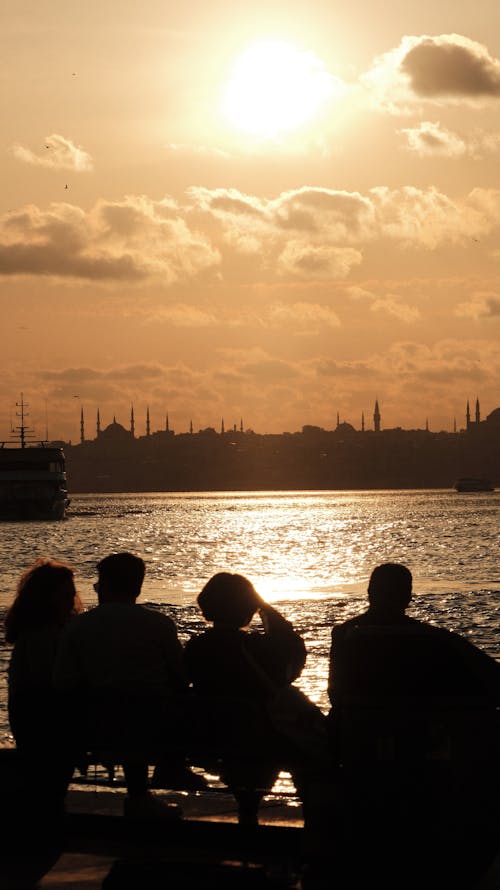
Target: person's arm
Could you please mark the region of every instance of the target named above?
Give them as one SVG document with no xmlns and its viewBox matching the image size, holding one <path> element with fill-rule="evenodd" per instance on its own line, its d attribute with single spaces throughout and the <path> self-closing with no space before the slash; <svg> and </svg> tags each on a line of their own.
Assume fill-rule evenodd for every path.
<svg viewBox="0 0 500 890">
<path fill-rule="evenodd" d="M 464 664 L 473 676 L 487 699 L 496 706 L 500 706 L 500 663 L 480 648 L 476 646 L 460 634 L 455 632 L 450 634 L 450 638 L 454 646 L 460 654 Z"/>
<path fill-rule="evenodd" d="M 266 633 L 271 634 L 287 632 L 294 632 L 292 623 L 281 614 L 277 609 L 267 602 L 258 594 L 258 601 L 257 609 Z"/>
<path fill-rule="evenodd" d="M 295 631 L 291 622 L 287 619 L 274 607 L 265 601 L 258 594 L 258 610 L 266 636 L 279 661 L 283 663 L 283 680 L 291 684 L 300 674 L 305 664 L 307 655 L 305 644 L 299 633 Z"/>
</svg>

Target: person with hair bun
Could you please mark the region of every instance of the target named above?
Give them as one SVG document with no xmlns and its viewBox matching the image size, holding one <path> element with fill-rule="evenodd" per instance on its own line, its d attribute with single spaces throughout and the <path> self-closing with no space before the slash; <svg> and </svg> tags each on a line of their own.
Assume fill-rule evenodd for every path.
<svg viewBox="0 0 500 890">
<path fill-rule="evenodd" d="M 266 789 L 271 788 L 280 770 L 280 764 L 286 757 L 287 743 L 274 729 L 265 708 L 271 690 L 289 686 L 300 675 L 306 660 L 305 644 L 290 622 L 276 609 L 261 598 L 247 578 L 239 574 L 220 572 L 213 576 L 205 585 L 198 596 L 197 603 L 204 617 L 212 626 L 186 643 L 184 651 L 186 671 L 194 692 L 206 705 L 206 723 L 209 745 L 217 738 L 230 755 L 223 760 L 222 778 L 233 792 L 238 803 L 240 824 L 257 824 L 259 803 Z M 264 631 L 247 629 L 256 613 L 260 616 Z M 232 763 L 231 750 L 247 750 L 248 756 L 243 765 L 237 755 Z"/>
</svg>

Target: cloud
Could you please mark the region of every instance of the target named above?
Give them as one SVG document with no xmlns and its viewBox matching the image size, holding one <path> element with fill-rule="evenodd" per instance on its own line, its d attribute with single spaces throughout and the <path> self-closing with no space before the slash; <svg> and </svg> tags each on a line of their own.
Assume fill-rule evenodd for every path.
<svg viewBox="0 0 500 890">
<path fill-rule="evenodd" d="M 369 198 L 357 192 L 349 192 L 325 188 L 304 186 L 298 189 L 284 192 L 274 199 L 265 199 L 244 194 L 235 189 L 210 189 L 195 187 L 188 189 L 188 194 L 200 208 L 214 216 L 227 225 L 234 226 L 245 225 L 247 231 L 251 230 L 264 236 L 272 232 L 288 236 L 290 231 L 311 234 L 327 229 L 332 238 L 346 240 L 360 236 L 373 222 L 373 209 Z"/>
<path fill-rule="evenodd" d="M 262 359 L 257 361 L 242 363 L 239 370 L 242 375 L 256 381 L 260 381 L 268 383 L 280 382 L 296 378 L 299 372 L 291 363 L 277 359 L 262 357 Z"/>
<path fill-rule="evenodd" d="M 440 104 L 469 102 L 476 104 L 500 97 L 500 60 L 492 57 L 485 46 L 461 35 L 452 33 L 435 36 L 404 36 L 397 47 L 376 58 L 371 69 L 360 77 L 360 82 L 370 93 L 376 105 L 392 113 L 409 113 L 416 102 L 426 101 Z"/>
<path fill-rule="evenodd" d="M 330 359 L 321 359 L 316 362 L 316 370 L 319 377 L 343 377 L 356 379 L 361 378 L 371 378 L 373 374 L 373 368 L 369 360 L 346 360 L 342 361 Z"/>
<path fill-rule="evenodd" d="M 484 318 L 500 318 L 500 295 L 496 293 L 485 294 L 479 293 L 474 295 L 472 300 L 458 304 L 454 313 L 459 317 L 477 319 Z"/>
<path fill-rule="evenodd" d="M 214 314 L 192 305 L 177 303 L 169 305 L 157 307 L 149 314 L 146 319 L 148 323 L 169 323 L 172 327 L 181 328 L 204 328 L 211 327 L 219 322 Z M 144 316 L 144 307 L 140 311 L 141 316 Z"/>
<path fill-rule="evenodd" d="M 349 245 L 356 241 L 370 240 L 374 232 L 374 216 L 373 203 L 369 196 L 317 187 L 305 187 L 285 192 L 273 199 L 265 199 L 240 193 L 235 189 L 220 189 L 190 188 L 187 193 L 195 205 L 219 223 L 224 241 L 234 249 L 243 254 L 256 255 L 261 268 L 274 270 L 277 274 L 306 278 L 337 278 L 345 276 L 362 260 L 361 251 Z"/>
<path fill-rule="evenodd" d="M 16 144 L 11 147 L 11 153 L 20 161 L 36 166 L 51 169 L 70 170 L 76 172 L 87 172 L 93 170 L 93 161 L 91 156 L 83 149 L 75 144 L 70 140 L 59 134 L 54 134 L 45 137 L 43 150 L 38 154 L 20 144 Z"/>
<path fill-rule="evenodd" d="M 482 341 L 461 341 L 448 339 L 439 341 L 431 346 L 419 343 L 401 341 L 392 345 L 387 354 L 388 367 L 403 380 L 403 377 L 410 383 L 418 381 L 456 385 L 457 381 L 482 381 L 494 376 L 500 368 L 500 364 L 497 351 L 492 350 L 493 344 Z"/>
<path fill-rule="evenodd" d="M 318 304 L 302 302 L 297 302 L 292 304 L 276 303 L 271 305 L 267 313 L 267 319 L 274 325 L 282 326 L 291 324 L 299 326 L 303 333 L 310 333 L 311 330 L 316 331 L 318 327 L 336 328 L 340 326 L 340 322 L 338 316 L 330 307 Z"/>
<path fill-rule="evenodd" d="M 258 198 L 246 195 L 233 188 L 225 188 L 209 189 L 204 187 L 192 186 L 187 189 L 187 196 L 192 198 L 195 204 L 204 210 L 224 219 L 228 216 L 238 217 L 242 216 L 260 217 L 264 219 L 266 215 L 266 201 Z"/>
<path fill-rule="evenodd" d="M 104 282 L 115 281 L 137 282 L 152 279 L 168 284 L 192 278 L 219 263 L 220 257 L 208 239 L 191 231 L 169 200 L 156 202 L 143 197 L 130 197 L 115 203 L 99 202 L 88 212 L 69 204 L 53 204 L 45 211 L 31 205 L 6 216 L 0 229 L 0 275 L 42 275 Z"/>
<path fill-rule="evenodd" d="M 441 126 L 440 122 L 423 121 L 418 127 L 403 129 L 399 131 L 407 136 L 408 145 L 411 150 L 422 156 L 443 155 L 449 157 L 461 157 L 467 153 L 468 149 L 467 144 L 456 134 Z"/>
<path fill-rule="evenodd" d="M 311 245 L 306 242 L 296 241 L 291 241 L 286 246 L 278 259 L 278 268 L 282 275 L 290 274 L 306 278 L 328 279 L 345 278 L 353 267 L 360 264 L 362 260 L 362 253 L 350 247 L 342 248 L 331 247 L 326 245 Z"/>
<path fill-rule="evenodd" d="M 284 271 L 301 277 L 337 277 L 360 262 L 362 247 L 378 238 L 389 238 L 404 245 L 432 249 L 445 241 L 458 243 L 490 231 L 500 220 L 496 197 L 486 189 L 482 195 L 476 189 L 463 200 L 452 199 L 434 187 L 424 189 L 408 186 L 396 189 L 380 186 L 364 194 L 314 187 L 305 187 L 285 192 L 274 199 L 265 199 L 243 194 L 234 189 L 228 190 L 189 189 L 189 195 L 210 218 L 215 218 L 220 226 L 221 236 L 234 248 L 239 250 L 241 238 L 249 238 L 263 268 L 274 267 L 281 275 Z"/>
<path fill-rule="evenodd" d="M 348 192 L 316 187 L 304 187 L 286 192 L 270 203 L 270 210 L 275 224 L 287 230 L 294 229 L 299 232 L 313 232 L 318 230 L 318 220 L 322 229 L 327 229 L 332 239 L 347 241 L 361 237 L 373 223 L 373 208 L 369 199 L 356 192 Z"/>
<path fill-rule="evenodd" d="M 409 185 L 395 190 L 382 185 L 363 193 L 308 187 L 284 192 L 272 199 L 242 193 L 234 189 L 189 189 L 184 203 L 167 196 L 159 201 L 143 196 L 126 196 L 120 201 L 100 201 L 88 210 L 66 203 L 51 204 L 46 210 L 31 204 L 0 218 L 0 276 L 38 275 L 109 284 L 154 282 L 166 287 L 209 276 L 211 280 L 276 282 L 284 277 L 310 281 L 346 279 L 362 262 L 364 248 L 376 242 L 380 250 L 388 240 L 400 248 L 432 250 L 443 244 L 467 244 L 494 232 L 500 224 L 500 190 L 477 188 L 461 199 L 452 198 L 432 186 L 423 190 Z M 194 325 L 203 320 L 191 318 Z"/>
<path fill-rule="evenodd" d="M 351 286 L 346 289 L 347 296 L 352 300 L 356 301 L 374 299 L 374 294 L 366 289 L 358 286 Z"/>
<path fill-rule="evenodd" d="M 420 312 L 417 307 L 413 307 L 403 303 L 388 295 L 387 297 L 375 300 L 370 307 L 371 311 L 386 313 L 407 324 L 412 324 L 420 319 Z"/>
<path fill-rule="evenodd" d="M 480 207 L 480 197 L 473 192 L 462 201 L 455 201 L 433 187 L 424 190 L 409 186 L 394 190 L 383 187 L 372 189 L 371 193 L 374 203 L 380 234 L 390 238 L 404 246 L 423 247 L 431 250 L 443 243 L 461 243 L 489 231 L 497 225 L 500 220 L 497 207 L 493 207 L 493 201 L 488 208 L 485 200 Z"/>
<path fill-rule="evenodd" d="M 361 360 L 331 360 L 319 359 L 316 364 L 318 375 L 353 380 L 368 378 L 377 381 L 379 393 L 394 391 L 401 406 L 402 391 L 421 393 L 421 387 L 428 383 L 452 386 L 455 393 L 458 380 L 462 382 L 495 380 L 500 372 L 500 358 L 495 341 L 473 340 L 467 341 L 448 339 L 436 341 L 431 347 L 424 343 L 407 340 L 395 341 L 387 350 L 375 352 Z"/>
<path fill-rule="evenodd" d="M 40 377 L 45 380 L 52 381 L 63 381 L 74 387 L 79 384 L 97 381 L 121 381 L 125 380 L 138 381 L 161 379 L 165 376 L 166 370 L 158 365 L 147 364 L 143 363 L 117 367 L 104 370 L 97 370 L 89 367 L 67 368 L 60 370 L 48 370 L 40 372 Z"/>
<path fill-rule="evenodd" d="M 479 161 L 486 154 L 496 152 L 500 149 L 500 134 L 476 131 L 466 139 L 442 126 L 439 122 L 423 121 L 417 127 L 400 129 L 399 133 L 406 135 L 409 149 L 422 156 L 443 156 L 453 158 L 468 156 Z"/>
<path fill-rule="evenodd" d="M 408 75 L 412 89 L 420 97 L 449 97 L 456 98 L 473 97 L 500 97 L 500 61 L 491 57 L 487 49 L 483 45 L 457 34 L 448 34 L 435 37 L 421 37 L 405 55 L 401 63 L 401 70 Z"/>
</svg>

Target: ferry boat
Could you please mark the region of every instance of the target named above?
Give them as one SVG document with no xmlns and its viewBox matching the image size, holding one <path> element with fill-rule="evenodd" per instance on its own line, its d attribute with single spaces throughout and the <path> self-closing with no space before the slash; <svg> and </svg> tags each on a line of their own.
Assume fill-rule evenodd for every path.
<svg viewBox="0 0 500 890">
<path fill-rule="evenodd" d="M 458 492 L 483 492 L 494 491 L 494 486 L 490 480 L 486 478 L 476 477 L 463 477 L 454 482 L 454 489 Z"/>
<path fill-rule="evenodd" d="M 30 441 L 32 431 L 25 426 L 26 406 L 21 396 L 21 402 L 15 405 L 20 408 L 20 425 L 12 430 L 15 441 L 0 442 L 0 520 L 60 520 L 65 518 L 67 508 L 70 502 L 68 495 L 64 453 L 62 448 L 52 446 L 46 441 L 38 442 Z"/>
</svg>

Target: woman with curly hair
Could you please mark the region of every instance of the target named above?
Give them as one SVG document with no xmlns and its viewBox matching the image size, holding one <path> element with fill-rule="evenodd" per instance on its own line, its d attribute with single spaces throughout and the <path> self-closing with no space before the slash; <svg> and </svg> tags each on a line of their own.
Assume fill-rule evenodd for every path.
<svg viewBox="0 0 500 890">
<path fill-rule="evenodd" d="M 73 570 L 69 566 L 49 558 L 40 558 L 24 572 L 19 581 L 14 599 L 4 618 L 5 640 L 13 646 L 8 671 L 8 702 L 9 720 L 25 779 L 29 776 L 38 787 L 42 783 L 47 793 L 55 791 L 62 800 L 72 773 L 71 730 L 53 685 L 52 675 L 58 643 L 63 628 L 74 615 L 82 611 L 82 604 L 75 587 Z"/>
<path fill-rule="evenodd" d="M 73 570 L 64 564 L 48 558 L 40 558 L 23 574 L 18 584 L 16 594 L 4 620 L 6 642 L 13 645 L 8 674 L 8 693 L 9 720 L 18 750 L 45 747 L 57 721 L 57 706 L 52 681 L 52 672 L 60 633 L 71 617 L 83 609 L 74 584 Z"/>
</svg>

